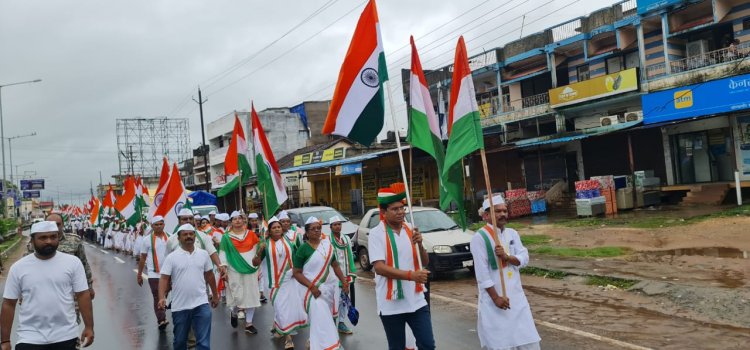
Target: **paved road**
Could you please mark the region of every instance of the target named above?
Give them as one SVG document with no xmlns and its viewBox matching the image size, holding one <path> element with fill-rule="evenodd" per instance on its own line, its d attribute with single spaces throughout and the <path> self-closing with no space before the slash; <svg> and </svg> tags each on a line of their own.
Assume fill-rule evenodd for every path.
<svg viewBox="0 0 750 350">
<path fill-rule="evenodd" d="M 147 285 L 140 287 L 135 282 L 135 260 L 109 251 L 105 252 L 95 246 L 87 244 L 87 253 L 95 278 L 97 293 L 94 303 L 96 342 L 91 348 L 112 350 L 127 349 L 170 349 L 172 340 L 172 329 L 171 324 L 164 333 L 158 330 L 150 301 L 151 295 Z M 437 344 L 440 349 L 480 349 L 475 329 L 475 311 L 469 307 L 444 300 L 434 300 L 432 319 Z M 274 312 L 269 303 L 256 310 L 254 322 L 260 331 L 259 335 L 250 335 L 230 327 L 228 310 L 221 306 L 214 310 L 212 325 L 212 349 L 282 349 L 282 343 L 273 339 L 269 332 Z M 361 316 L 354 335 L 343 337 L 342 342 L 346 349 L 384 349 L 386 345 L 380 319 L 376 316 L 373 287 L 371 283 L 364 281 L 358 285 L 357 300 Z M 611 346 L 562 332 L 539 327 L 544 349 L 594 349 Z M 304 330 L 294 339 L 298 349 L 304 349 L 308 331 Z"/>
</svg>

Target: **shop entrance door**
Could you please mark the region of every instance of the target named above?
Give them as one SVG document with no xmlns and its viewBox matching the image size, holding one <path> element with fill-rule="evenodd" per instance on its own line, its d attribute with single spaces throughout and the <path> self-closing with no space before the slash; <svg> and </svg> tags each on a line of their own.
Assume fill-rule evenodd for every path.
<svg viewBox="0 0 750 350">
<path fill-rule="evenodd" d="M 701 132 L 689 133 L 676 135 L 677 165 L 678 176 L 679 182 L 685 184 L 712 181 L 712 165 L 710 153 L 708 147 L 708 138 L 705 132 Z"/>
</svg>

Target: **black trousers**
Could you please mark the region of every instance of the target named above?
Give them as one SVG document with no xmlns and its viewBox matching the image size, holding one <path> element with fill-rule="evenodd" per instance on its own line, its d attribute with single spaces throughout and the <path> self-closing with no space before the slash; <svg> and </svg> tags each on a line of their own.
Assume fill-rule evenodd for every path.
<svg viewBox="0 0 750 350">
<path fill-rule="evenodd" d="M 15 350 L 77 350 L 78 338 L 74 338 L 67 341 L 49 344 L 28 344 L 22 343 L 16 344 Z"/>
</svg>

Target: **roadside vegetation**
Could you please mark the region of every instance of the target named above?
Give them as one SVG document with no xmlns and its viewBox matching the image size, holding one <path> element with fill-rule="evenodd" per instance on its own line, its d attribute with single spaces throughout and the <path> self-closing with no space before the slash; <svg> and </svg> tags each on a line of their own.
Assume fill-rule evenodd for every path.
<svg viewBox="0 0 750 350">
<path fill-rule="evenodd" d="M 610 226 L 639 228 L 644 229 L 670 227 L 688 225 L 711 219 L 730 217 L 745 217 L 750 216 L 750 205 L 743 205 L 718 211 L 713 213 L 682 218 L 678 217 L 660 216 L 626 217 L 628 218 L 612 217 L 613 218 L 604 217 L 596 217 L 588 218 L 563 220 L 556 223 L 558 225 L 572 228 L 581 227 Z"/>
</svg>

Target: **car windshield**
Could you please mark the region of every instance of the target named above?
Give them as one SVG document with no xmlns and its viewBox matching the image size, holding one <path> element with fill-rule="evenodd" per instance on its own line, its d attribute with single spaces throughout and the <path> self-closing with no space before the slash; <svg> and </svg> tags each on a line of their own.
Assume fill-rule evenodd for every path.
<svg viewBox="0 0 750 350">
<path fill-rule="evenodd" d="M 437 210 L 414 211 L 414 219 L 416 222 L 416 226 L 421 233 L 425 233 L 448 230 L 455 229 L 459 226 L 447 215 L 444 212 Z M 411 222 L 411 217 L 407 212 L 406 217 L 407 221 Z"/>
<path fill-rule="evenodd" d="M 301 213 L 303 223 L 307 221 L 311 217 L 313 216 L 323 221 L 323 224 L 329 224 L 330 219 L 334 216 L 339 216 L 340 218 L 345 219 L 344 215 L 335 210 L 331 209 L 327 209 L 325 210 L 310 212 Z"/>
</svg>

